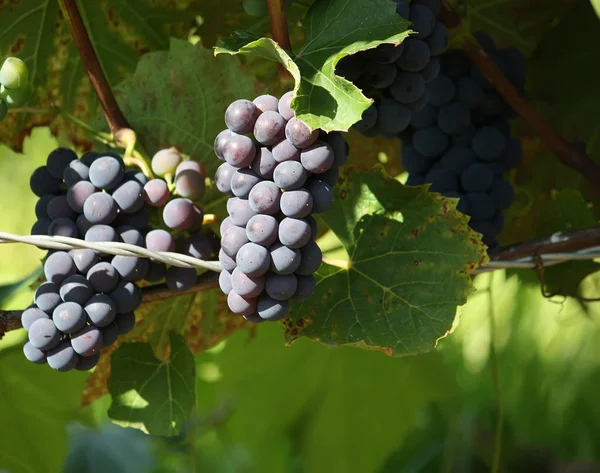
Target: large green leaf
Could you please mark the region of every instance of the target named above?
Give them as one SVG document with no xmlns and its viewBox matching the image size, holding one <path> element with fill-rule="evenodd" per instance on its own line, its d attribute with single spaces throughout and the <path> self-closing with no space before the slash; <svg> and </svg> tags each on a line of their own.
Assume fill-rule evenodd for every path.
<svg viewBox="0 0 600 473">
<path fill-rule="evenodd" d="M 75 417 L 79 404 L 85 374 L 80 372 L 60 373 L 54 371 L 46 365 L 35 365 L 26 360 L 20 345 L 0 351 L 0 379 L 2 379 L 0 390 L 0 424 L 4 427 L 0 434 L 0 470 L 5 469 L 13 473 L 28 473 L 37 472 L 58 473 L 62 471 L 62 467 L 67 450 L 67 439 L 66 424 Z"/>
<path fill-rule="evenodd" d="M 91 120 L 98 113 L 98 103 L 69 31 L 57 0 L 14 0 L 0 3 L 0 60 L 11 54 L 22 58 L 28 65 L 35 95 L 30 104 L 45 108 L 52 103 L 56 103 L 85 121 Z M 134 2 L 117 0 L 80 1 L 79 8 L 100 61 L 110 83 L 115 85 L 133 71 L 139 56 L 150 50 L 167 48 L 169 35 L 182 35 L 197 11 L 192 0 L 155 1 L 151 0 L 139 0 Z M 0 140 L 19 148 L 22 135 L 18 130 L 35 125 L 52 123 L 60 126 L 62 131 L 66 131 L 73 142 L 87 141 L 85 134 L 74 126 L 61 120 L 53 121 L 53 115 L 23 115 L 11 114 L 0 128 Z"/>
<path fill-rule="evenodd" d="M 113 400 L 108 414 L 112 419 L 130 423 L 142 423 L 149 433 L 156 435 L 173 435 L 179 433 L 183 422 L 188 416 L 195 402 L 195 365 L 194 358 L 181 335 L 171 334 L 169 356 L 163 360 L 156 358 L 149 344 L 145 343 L 135 343 L 122 345 L 112 356 L 112 374 L 108 386 Z"/>
<path fill-rule="evenodd" d="M 377 173 L 347 171 L 342 177 L 336 191 L 336 203 L 322 218 L 339 238 L 350 256 L 345 268 L 323 264 L 318 273 L 317 291 L 311 299 L 296 306 L 290 319 L 286 320 L 286 336 L 289 342 L 302 335 L 333 345 L 350 344 L 384 351 L 391 355 L 405 355 L 429 351 L 434 348 L 438 339 L 446 335 L 451 328 L 458 305 L 463 305 L 472 289 L 469 273 L 487 259 L 485 248 L 480 239 L 467 225 L 467 217 L 456 211 L 454 202 L 420 188 L 408 188 L 396 181 Z"/>
<path fill-rule="evenodd" d="M 408 22 L 396 14 L 394 3 L 390 0 L 332 0 L 315 2 L 303 22 L 307 32 L 305 45 L 296 53 L 287 52 L 271 39 L 254 37 L 246 33 L 240 33 L 218 44 L 214 54 L 252 54 L 281 63 L 292 75 L 295 81 L 293 107 L 297 117 L 313 129 L 320 128 L 326 131 L 339 130 L 347 131 L 353 123 L 357 122 L 372 102 L 354 84 L 335 74 L 335 67 L 339 60 L 348 55 L 386 43 L 401 43 L 408 34 Z"/>
</svg>

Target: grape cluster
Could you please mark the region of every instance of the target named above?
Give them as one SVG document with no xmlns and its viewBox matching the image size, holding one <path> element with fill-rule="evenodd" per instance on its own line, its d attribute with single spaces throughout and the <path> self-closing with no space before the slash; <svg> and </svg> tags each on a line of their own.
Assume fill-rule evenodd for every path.
<svg viewBox="0 0 600 473">
<path fill-rule="evenodd" d="M 215 153 L 224 163 L 219 166 L 215 178 L 217 189 L 231 196 L 227 203 L 228 216 L 221 224 L 221 247 L 219 259 L 223 267 L 219 280 L 222 291 L 228 295 L 228 304 L 231 311 L 253 322 L 275 321 L 287 316 L 291 299 L 307 299 L 314 293 L 316 282 L 313 274 L 321 265 L 322 253 L 315 241 L 317 233 L 317 223 L 311 215 L 325 212 L 333 203 L 332 187 L 336 184 L 339 176 L 338 168 L 348 159 L 348 146 L 343 136 L 337 132 L 326 134 L 319 130 L 311 130 L 302 122 L 296 119 L 290 105 L 293 95 L 290 91 L 279 99 L 270 95 L 262 95 L 253 101 L 237 100 L 228 107 L 225 114 L 226 129 L 215 138 Z"/>
<path fill-rule="evenodd" d="M 421 112 L 428 104 L 430 93 L 428 86 L 440 73 L 440 56 L 446 49 L 448 42 L 448 32 L 445 26 L 436 19 L 441 7 L 441 0 L 413 0 L 410 4 L 405 0 L 396 0 L 398 14 L 412 23 L 412 29 L 418 33 L 410 36 L 399 45 L 383 44 L 374 49 L 348 56 L 340 61 L 336 69 L 336 74 L 346 78 L 365 91 L 366 95 L 375 99 L 374 104 L 364 112 L 361 120 L 353 126 L 364 135 L 369 137 L 380 135 L 387 137 L 394 137 L 409 127 L 412 114 Z"/>
<path fill-rule="evenodd" d="M 459 198 L 458 210 L 471 217 L 469 225 L 474 230 L 483 234 L 483 240 L 491 249 L 497 245 L 496 237 L 504 226 L 503 212 L 514 200 L 514 188 L 504 175 L 507 170 L 518 166 L 522 156 L 520 142 L 511 137 L 509 120 L 515 116 L 513 110 L 461 50 L 451 50 L 441 56 L 441 74 L 428 85 L 430 101 L 422 111 L 412 115 L 409 128 L 402 134 L 404 145 L 402 152 L 402 165 L 409 175 L 406 185 L 431 184 L 429 190 L 450 197 Z M 523 56 L 514 48 L 496 49 L 493 40 L 483 33 L 475 33 L 475 37 L 489 56 L 518 90 L 523 91 L 525 79 Z"/>
<path fill-rule="evenodd" d="M 184 232 L 187 237 L 180 242 L 181 252 L 207 260 L 214 251 L 213 239 L 197 232 L 202 228 L 203 213 L 195 204 L 204 195 L 204 174 L 200 165 L 192 161 L 182 161 L 180 155 L 172 149 L 161 150 L 152 158 L 152 168 L 155 174 L 167 178 L 150 180 L 139 170 L 127 170 L 121 157 L 113 153 L 87 152 L 79 159 L 71 149 L 59 148 L 50 153 L 45 166 L 37 168 L 31 176 L 30 187 L 39 198 L 35 211 L 38 219 L 31 230 L 32 234 L 78 238 L 90 242 L 123 242 L 156 251 L 176 251 L 176 241 L 169 230 Z M 134 310 L 141 304 L 142 296 L 138 283 L 142 281 L 155 282 L 164 278 L 168 287 L 174 290 L 184 290 L 195 284 L 197 276 L 194 269 L 172 267 L 168 269 L 164 263 L 133 256 L 113 256 L 89 249 L 50 252 L 44 263 L 45 282 L 36 289 L 33 306 L 23 312 L 22 324 L 28 333 L 28 341 L 24 347 L 25 356 L 34 363 L 47 363 L 59 372 L 72 369 L 87 370 L 98 364 L 100 349 L 112 345 L 119 335 L 129 332 L 135 324 Z M 153 206 L 163 211 L 158 219 L 166 229 L 150 227 Z M 171 199 L 172 189 L 177 195 Z"/>
<path fill-rule="evenodd" d="M 26 65 L 22 60 L 15 57 L 9 57 L 4 62 L 0 68 L 0 122 L 6 117 L 9 107 L 20 106 L 27 102 L 31 94 L 31 89 L 28 82 L 28 69 Z"/>
</svg>

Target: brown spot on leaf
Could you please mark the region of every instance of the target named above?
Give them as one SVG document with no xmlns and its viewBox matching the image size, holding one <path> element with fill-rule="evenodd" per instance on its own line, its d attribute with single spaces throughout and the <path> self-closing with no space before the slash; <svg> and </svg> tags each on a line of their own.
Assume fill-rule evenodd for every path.
<svg viewBox="0 0 600 473">
<path fill-rule="evenodd" d="M 415 267 L 417 267 L 421 264 L 422 260 L 416 260 L 413 262 L 413 266 Z"/>
</svg>

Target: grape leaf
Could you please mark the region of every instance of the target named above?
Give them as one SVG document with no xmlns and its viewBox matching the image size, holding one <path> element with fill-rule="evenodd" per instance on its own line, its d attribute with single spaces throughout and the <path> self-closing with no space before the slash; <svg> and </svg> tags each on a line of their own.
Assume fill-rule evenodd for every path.
<svg viewBox="0 0 600 473">
<path fill-rule="evenodd" d="M 84 121 L 91 121 L 99 111 L 98 102 L 71 36 L 58 2 L 47 0 L 13 0 L 0 4 L 0 60 L 9 55 L 18 56 L 27 63 L 35 95 L 29 105 L 36 107 L 47 107 L 54 102 Z M 124 2 L 120 0 L 103 0 L 90 2 L 78 1 L 78 7 L 109 83 L 115 85 L 133 71 L 139 56 L 151 50 L 168 48 L 169 35 L 184 35 L 191 19 L 198 11 L 198 3 L 191 0 L 173 0 Z M 89 143 L 89 139 L 83 130 L 51 114 L 21 114 L 11 113 L 3 122 L 0 128 L 0 141 L 20 149 L 22 139 L 34 125 L 52 124 L 55 132 L 75 143 Z"/>
<path fill-rule="evenodd" d="M 473 290 L 469 275 L 475 268 L 487 261 L 487 255 L 478 235 L 467 226 L 467 217 L 455 210 L 455 201 L 427 192 L 425 187 L 409 188 L 392 179 L 377 173 L 347 171 L 342 176 L 336 191 L 336 203 L 322 218 L 343 244 L 350 257 L 346 265 L 341 267 L 325 264 L 319 269 L 316 294 L 309 300 L 294 306 L 292 317 L 285 321 L 287 342 L 291 342 L 301 335 L 332 345 L 351 345 L 380 350 L 395 356 L 425 352 L 434 348 L 438 339 L 445 336 L 451 329 L 457 306 L 464 304 L 469 293 Z"/>
<path fill-rule="evenodd" d="M 147 343 L 134 343 L 122 345 L 113 355 L 112 366 L 112 374 L 108 384 L 112 399 L 112 403 L 108 413 L 111 418 L 129 423 L 142 423 L 151 435 L 175 435 L 180 432 L 181 426 L 195 403 L 195 361 L 182 336 L 170 333 L 169 338 L 170 344 L 169 357 L 164 360 L 157 359 Z"/>
<path fill-rule="evenodd" d="M 590 0 L 593 7 L 598 17 L 599 19 L 600 17 L 600 0 Z"/>
<path fill-rule="evenodd" d="M 338 61 L 348 55 L 386 43 L 398 44 L 407 37 L 409 23 L 396 14 L 394 3 L 390 0 L 374 0 L 367 2 L 360 0 L 332 0 L 313 4 L 303 22 L 307 31 L 306 42 L 298 53 L 287 52 L 270 38 L 257 38 L 249 33 L 239 32 L 232 37 L 218 43 L 214 54 L 252 54 L 281 63 L 292 75 L 295 81 L 292 107 L 296 112 L 297 117 L 313 129 L 320 128 L 326 131 L 338 130 L 347 131 L 351 125 L 359 120 L 362 114 L 372 103 L 354 84 L 335 74 L 335 67 Z"/>
</svg>

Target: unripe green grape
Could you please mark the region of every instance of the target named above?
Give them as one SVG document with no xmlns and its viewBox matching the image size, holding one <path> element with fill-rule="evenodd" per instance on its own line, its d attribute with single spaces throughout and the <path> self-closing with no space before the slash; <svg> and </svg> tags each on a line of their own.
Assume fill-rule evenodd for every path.
<svg viewBox="0 0 600 473">
<path fill-rule="evenodd" d="M 11 89 L 24 86 L 27 82 L 28 76 L 28 69 L 25 63 L 21 59 L 14 57 L 9 57 L 4 62 L 0 70 L 0 82 L 5 88 Z"/>
<path fill-rule="evenodd" d="M 0 121 L 2 121 L 6 116 L 8 112 L 8 107 L 5 101 L 1 98 L 0 99 Z"/>
<path fill-rule="evenodd" d="M 13 89 L 7 89 L 4 85 L 0 85 L 0 96 L 9 106 L 16 107 L 23 105 L 30 99 L 31 95 L 31 88 L 27 83 L 26 85 Z"/>
</svg>

